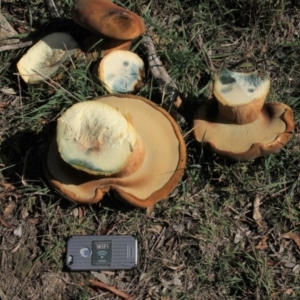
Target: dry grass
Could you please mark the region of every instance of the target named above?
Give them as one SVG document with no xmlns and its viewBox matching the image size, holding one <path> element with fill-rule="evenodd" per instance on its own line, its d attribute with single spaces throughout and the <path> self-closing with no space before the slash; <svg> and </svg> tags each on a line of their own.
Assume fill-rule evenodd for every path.
<svg viewBox="0 0 300 300">
<path fill-rule="evenodd" d="M 64 199 L 48 188 L 44 180 L 41 166 L 47 144 L 55 129 L 55 121 L 61 112 L 74 103 L 74 96 L 81 101 L 103 94 L 103 88 L 93 85 L 87 74 L 90 66 L 79 59 L 65 71 L 57 87 L 27 87 L 16 75 L 16 63 L 27 49 L 1 52 L 0 131 L 0 178 L 1 220 L 0 299 L 119 299 L 107 291 L 96 292 L 89 290 L 85 284 L 93 275 L 88 272 L 68 273 L 63 270 L 66 237 L 76 234 L 135 234 L 139 239 L 139 258 L 138 268 L 130 272 L 123 271 L 103 273 L 102 280 L 140 299 L 300 299 L 299 275 L 299 247 L 294 240 L 281 235 L 288 232 L 299 232 L 300 218 L 300 151 L 299 147 L 300 87 L 300 1 L 229 0 L 199 1 L 188 0 L 114 1 L 144 16 L 148 32 L 155 40 L 156 48 L 169 73 L 190 105 L 190 111 L 184 112 L 183 132 L 188 132 L 194 108 L 210 96 L 211 78 L 216 71 L 226 67 L 247 71 L 258 69 L 269 73 L 272 80 L 272 89 L 268 100 L 281 101 L 291 106 L 295 114 L 296 128 L 291 141 L 278 153 L 249 162 L 231 163 L 199 148 L 191 135 L 187 135 L 188 163 L 183 179 L 169 199 L 159 203 L 150 216 L 144 211 L 125 207 L 110 195 L 98 204 L 83 208 Z M 1 10 L 22 36 L 22 40 L 35 39 L 51 31 L 66 30 L 80 40 L 86 33 L 69 20 L 72 1 L 55 1 L 59 11 L 66 19 L 52 19 L 43 1 L 29 2 L 19 0 L 14 3 L 3 1 Z M 160 102 L 150 75 L 140 95 L 146 97 L 156 95 L 155 101 Z M 259 212 L 263 218 L 259 223 L 253 218 L 253 202 L 258 196 L 260 200 Z M 24 230 L 20 239 L 12 232 L 20 224 Z M 80 220 L 77 215 L 78 209 L 84 209 L 86 215 Z"/>
</svg>

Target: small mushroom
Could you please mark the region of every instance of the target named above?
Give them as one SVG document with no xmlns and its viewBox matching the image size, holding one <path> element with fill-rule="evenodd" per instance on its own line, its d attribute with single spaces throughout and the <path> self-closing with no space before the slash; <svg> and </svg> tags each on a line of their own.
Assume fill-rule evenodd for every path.
<svg viewBox="0 0 300 300">
<path fill-rule="evenodd" d="M 20 75 L 25 82 L 29 84 L 37 84 L 51 76 L 58 71 L 59 67 L 76 52 L 79 48 L 77 43 L 68 33 L 60 32 L 56 32 L 46 36 L 40 40 L 29 49 L 25 55 L 21 58 L 17 64 L 17 68 Z"/>
<path fill-rule="evenodd" d="M 145 33 L 145 25 L 142 19 L 138 15 L 107 0 L 79 0 L 72 6 L 72 19 L 81 26 L 95 33 L 98 40 L 102 37 L 105 41 L 101 43 L 102 54 L 103 56 L 116 49 L 123 50 L 129 50 L 131 46 L 131 40 L 132 40 Z"/>
<path fill-rule="evenodd" d="M 216 76 L 214 84 L 214 92 L 216 99 L 208 100 L 199 107 L 194 118 L 194 133 L 197 141 L 207 146 L 213 151 L 222 156 L 235 160 L 251 160 L 264 155 L 272 153 L 281 148 L 290 140 L 294 127 L 293 113 L 290 107 L 282 103 L 270 102 L 264 104 L 270 85 L 268 79 L 260 79 L 257 73 L 244 74 L 225 70 Z"/>
<path fill-rule="evenodd" d="M 66 120 L 64 116 L 60 117 L 74 129 L 63 130 L 67 126 L 64 124 L 57 136 L 51 143 L 45 160 L 44 169 L 46 177 L 50 184 L 64 196 L 74 201 L 84 203 L 94 203 L 100 201 L 108 191 L 113 191 L 123 200 L 136 207 L 148 207 L 163 199 L 167 198 L 182 177 L 186 161 L 186 150 L 184 140 L 178 126 L 171 116 L 163 109 L 146 99 L 137 96 L 113 94 L 100 97 L 92 101 L 84 102 L 86 106 L 77 116 L 72 113 Z M 120 146 L 120 138 L 129 133 L 122 130 L 127 126 L 130 133 L 126 142 Z M 105 143 L 118 145 L 119 149 L 106 148 Z M 107 105 L 118 111 L 106 114 Z M 61 138 L 66 139 L 64 149 L 59 146 Z M 97 162 L 96 156 L 102 149 L 105 153 L 100 155 L 101 161 Z M 100 123 L 107 128 L 107 132 L 99 128 Z M 104 106 L 100 110 L 96 109 L 97 105 Z M 128 148 L 132 153 L 128 160 Z M 111 174 L 106 176 L 92 174 Z M 107 118 L 105 122 L 97 120 Z M 109 172 L 102 172 L 105 167 Z M 125 154 L 120 153 L 126 148 Z M 78 163 L 79 167 L 73 168 Z M 103 117 L 101 111 L 105 112 Z"/>
<path fill-rule="evenodd" d="M 120 50 L 116 50 L 111 52 L 103 58 L 94 66 L 93 71 L 94 75 L 104 86 L 109 93 L 132 93 L 137 91 L 143 84 L 145 74 L 144 67 L 144 63 L 142 59 L 136 54 L 130 51 Z"/>
</svg>

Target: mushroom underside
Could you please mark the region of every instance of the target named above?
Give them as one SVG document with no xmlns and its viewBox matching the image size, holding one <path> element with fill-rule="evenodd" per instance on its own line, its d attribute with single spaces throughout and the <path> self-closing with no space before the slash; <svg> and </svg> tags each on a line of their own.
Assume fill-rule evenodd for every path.
<svg viewBox="0 0 300 300">
<path fill-rule="evenodd" d="M 145 156 L 143 161 L 138 170 L 129 176 L 121 178 L 115 177 L 113 175 L 109 177 L 90 175 L 71 167 L 60 158 L 55 140 L 52 141 L 47 154 L 45 165 L 45 173 L 47 178 L 51 185 L 67 197 L 79 202 L 92 203 L 99 201 L 103 196 L 103 194 L 111 189 L 115 190 L 128 203 L 138 207 L 146 207 L 154 204 L 158 201 L 166 198 L 175 187 L 181 178 L 185 164 L 185 146 L 184 141 L 177 125 L 173 119 L 163 110 L 147 100 L 139 101 L 140 97 L 113 95 L 98 98 L 94 101 L 100 101 L 117 108 L 121 111 L 125 111 L 131 115 L 132 119 L 133 125 L 144 142 L 145 146 Z"/>
<path fill-rule="evenodd" d="M 282 103 L 269 102 L 264 105 L 257 119 L 251 123 L 241 125 L 237 124 L 233 124 L 218 113 L 218 103 L 214 100 L 210 100 L 200 106 L 195 115 L 194 122 L 194 133 L 197 141 L 206 145 L 213 151 L 222 156 L 237 160 L 251 160 L 257 157 L 271 153 L 283 147 L 290 139 L 294 128 L 293 115 L 291 108 Z"/>
</svg>

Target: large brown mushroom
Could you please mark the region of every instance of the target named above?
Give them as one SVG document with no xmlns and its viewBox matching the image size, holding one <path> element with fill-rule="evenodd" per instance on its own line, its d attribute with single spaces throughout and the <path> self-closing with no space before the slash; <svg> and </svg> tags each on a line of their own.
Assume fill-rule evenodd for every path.
<svg viewBox="0 0 300 300">
<path fill-rule="evenodd" d="M 84 203 L 94 203 L 100 201 L 106 192 L 113 191 L 123 200 L 136 207 L 148 207 L 163 199 L 167 198 L 180 180 L 184 170 L 186 159 L 185 143 L 178 126 L 171 116 L 163 109 L 146 99 L 131 95 L 106 95 L 87 102 L 89 106 L 79 118 L 73 115 L 73 122 L 68 118 L 61 117 L 72 127 L 76 123 L 75 128 L 71 129 L 67 125 L 62 131 L 65 135 L 60 135 L 52 141 L 47 154 L 44 167 L 46 177 L 50 184 L 64 196 L 74 201 Z M 109 106 L 119 111 L 128 122 L 129 130 L 134 135 L 130 139 L 130 143 L 121 144 L 124 150 L 128 145 L 135 158 L 123 156 L 119 153 L 110 155 L 111 150 L 107 151 L 104 156 L 106 161 L 98 162 L 93 158 L 101 148 L 106 149 L 102 142 L 105 138 L 105 129 L 99 130 L 94 120 L 100 117 L 95 108 L 99 104 Z M 93 123 L 97 130 L 91 128 L 90 135 L 75 134 L 80 126 L 85 123 L 82 133 Z M 106 123 L 107 130 L 116 129 L 120 123 L 119 117 L 109 118 L 114 125 L 110 126 Z M 112 172 L 102 172 L 103 165 L 108 166 L 109 160 L 114 167 Z M 59 145 L 63 136 L 65 140 L 71 147 L 64 146 L 64 150 Z M 91 110 L 96 112 L 93 117 L 86 111 Z M 86 154 L 84 159 L 80 153 L 79 148 Z M 68 154 L 67 149 L 75 155 L 77 159 Z M 105 145 L 110 145 L 116 142 L 108 141 Z M 73 150 L 77 140 L 79 147 Z M 121 131 L 120 136 L 124 136 L 125 132 Z M 94 175 L 92 174 L 110 174 L 108 175 Z M 115 141 L 118 134 L 111 140 Z M 67 158 L 61 152 L 67 153 Z M 80 120 L 79 126 L 76 120 Z M 138 138 L 134 139 L 135 133 Z M 115 160 L 121 162 L 116 164 Z M 123 129 L 127 125 L 122 125 Z M 120 154 L 123 159 L 119 159 Z M 77 169 L 73 166 L 77 164 Z M 98 168 L 95 172 L 96 164 Z"/>
<path fill-rule="evenodd" d="M 216 99 L 208 100 L 199 107 L 194 118 L 194 133 L 197 141 L 207 146 L 213 151 L 222 156 L 235 160 L 251 160 L 264 155 L 272 153 L 281 148 L 290 140 L 294 127 L 293 113 L 290 107 L 282 103 L 269 102 L 264 104 L 270 85 L 268 78 L 260 78 L 257 73 L 240 73 L 224 70 L 217 75 L 214 84 L 214 94 Z"/>
<path fill-rule="evenodd" d="M 104 38 L 104 40 L 101 44 L 102 54 L 103 56 L 116 49 L 123 50 L 129 50 L 131 46 L 131 41 L 139 36 L 144 34 L 146 30 L 144 22 L 138 15 L 107 0 L 79 0 L 72 6 L 72 17 L 74 21 L 83 27 L 90 30 L 96 34 L 94 41 Z"/>
</svg>

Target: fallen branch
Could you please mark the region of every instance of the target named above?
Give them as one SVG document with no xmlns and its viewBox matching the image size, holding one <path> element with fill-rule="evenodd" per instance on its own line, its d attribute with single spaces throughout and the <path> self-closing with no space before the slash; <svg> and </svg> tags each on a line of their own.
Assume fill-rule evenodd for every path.
<svg viewBox="0 0 300 300">
<path fill-rule="evenodd" d="M 53 0 L 45 0 L 47 6 L 50 14 L 52 18 L 60 18 L 60 15 L 55 4 Z"/>
<path fill-rule="evenodd" d="M 152 75 L 164 97 L 166 96 L 169 99 L 164 99 L 163 104 L 165 107 L 170 108 L 174 105 L 177 109 L 181 106 L 182 102 L 178 88 L 176 84 L 172 80 L 162 63 L 159 56 L 157 54 L 151 37 L 147 36 L 143 36 L 141 40 L 141 45 L 145 50 L 148 60 L 148 62 Z"/>
<path fill-rule="evenodd" d="M 124 292 L 120 291 L 114 287 L 110 286 L 98 281 L 93 280 L 89 280 L 90 284 L 97 287 L 105 289 L 113 293 L 118 296 L 122 297 L 123 299 L 130 300 L 134 300 L 135 298 Z"/>
</svg>

